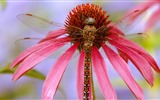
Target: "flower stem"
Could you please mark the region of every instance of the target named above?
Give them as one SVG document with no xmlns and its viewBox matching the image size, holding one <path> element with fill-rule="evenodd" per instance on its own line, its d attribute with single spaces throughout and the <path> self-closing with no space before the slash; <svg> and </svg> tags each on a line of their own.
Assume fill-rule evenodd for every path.
<svg viewBox="0 0 160 100">
<path fill-rule="evenodd" d="M 91 100 L 95 100 L 96 96 L 95 95 L 94 83 L 92 71 L 92 65 L 91 68 L 91 79 L 92 89 L 93 99 Z"/>
</svg>

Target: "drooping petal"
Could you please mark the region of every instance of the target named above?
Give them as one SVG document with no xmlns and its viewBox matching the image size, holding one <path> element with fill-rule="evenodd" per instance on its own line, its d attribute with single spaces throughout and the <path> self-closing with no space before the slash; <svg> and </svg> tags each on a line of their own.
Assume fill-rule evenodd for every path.
<svg viewBox="0 0 160 100">
<path fill-rule="evenodd" d="M 147 21 L 145 25 L 145 31 L 146 31 L 152 27 L 158 20 L 159 22 L 160 14 L 160 9 L 159 9 L 155 11 L 152 15 Z"/>
<path fill-rule="evenodd" d="M 104 60 L 100 53 L 96 47 L 93 47 L 92 52 L 92 60 L 94 71 L 97 77 L 98 82 L 100 86 L 100 88 L 102 92 L 105 97 L 105 98 L 109 100 L 110 99 L 117 99 L 117 97 L 115 91 L 112 86 L 110 82 L 108 77 L 107 68 Z"/>
<path fill-rule="evenodd" d="M 119 28 L 114 25 L 111 25 L 111 30 L 110 28 L 109 33 L 117 35 L 120 35 L 124 36 L 124 34 Z"/>
<path fill-rule="evenodd" d="M 70 48 L 57 60 L 47 76 L 43 86 L 42 95 L 42 99 L 45 100 L 52 100 L 53 97 L 56 91 L 62 76 L 69 62 L 72 57 L 78 46 L 78 43 L 75 44 Z"/>
<path fill-rule="evenodd" d="M 142 89 L 141 88 L 134 79 L 133 76 L 132 76 L 127 64 L 122 58 L 111 49 L 107 46 L 104 44 L 103 43 L 102 47 L 104 50 L 109 60 L 113 66 L 114 68 L 119 74 L 122 78 L 129 88 L 135 95 L 137 98 L 138 99 L 144 99 L 144 94 Z"/>
<path fill-rule="evenodd" d="M 31 54 L 35 52 L 40 49 L 44 48 L 46 46 L 55 43 L 53 42 L 57 43 L 60 42 L 58 43 L 69 42 L 70 40 L 71 39 L 67 37 L 63 37 L 65 38 L 56 39 L 56 41 L 52 39 L 44 42 L 42 43 L 37 44 L 34 46 L 27 49 L 20 54 L 11 64 L 10 69 L 11 69 L 17 65 L 18 64 L 19 64 L 27 57 Z"/>
<path fill-rule="evenodd" d="M 137 53 L 131 49 L 124 46 L 119 43 L 115 42 L 111 40 L 110 39 L 110 44 L 114 45 L 116 47 L 125 53 L 128 57 L 141 73 L 148 83 L 152 86 L 153 86 L 154 78 L 154 76 L 151 68 L 148 62 L 141 56 Z"/>
<path fill-rule="evenodd" d="M 136 11 L 136 13 L 131 16 L 130 17 L 128 21 L 129 24 L 131 24 L 139 17 L 147 11 L 152 5 L 156 4 L 156 0 L 152 1 L 154 0 L 147 0 L 150 2 L 144 2 L 144 3 L 137 6 L 136 6 L 129 11 L 125 16 L 130 13 Z M 158 1 L 159 0 L 157 0 L 157 1 Z"/>
<path fill-rule="evenodd" d="M 157 64 L 153 57 L 149 54 L 141 47 L 131 41 L 128 40 L 122 37 L 121 37 L 114 35 L 109 35 L 108 37 L 116 42 L 121 43 L 121 44 L 133 49 L 135 51 L 145 58 L 149 63 L 155 71 L 160 72 L 160 69 Z"/>
<path fill-rule="evenodd" d="M 46 45 L 46 43 L 42 43 L 44 44 L 37 44 L 34 46 L 30 48 L 29 48 L 21 53 L 11 64 L 10 69 L 14 68 L 14 67 L 22 61 L 29 55 L 33 53 Z"/>
<path fill-rule="evenodd" d="M 41 49 L 33 53 L 26 58 L 19 66 L 13 75 L 13 81 L 15 81 L 20 78 L 23 74 L 32 68 L 37 64 L 43 60 L 51 54 L 61 47 L 65 45 L 66 42 L 62 43 L 58 43 L 60 44 L 56 43 L 53 43 L 49 45 L 48 45 Z"/>
<path fill-rule="evenodd" d="M 46 37 L 47 38 L 42 39 L 39 43 L 49 40 L 54 39 L 66 33 L 66 30 L 64 29 L 58 29 L 60 30 L 55 30 L 48 33 Z"/>
<path fill-rule="evenodd" d="M 122 51 L 118 49 L 118 52 L 122 59 L 127 63 L 128 63 L 128 58 Z"/>
<path fill-rule="evenodd" d="M 82 50 L 79 58 L 77 70 L 77 90 L 78 100 L 83 100 L 83 96 L 84 92 L 83 94 L 84 88 L 84 66 L 85 54 L 84 50 Z"/>
<path fill-rule="evenodd" d="M 60 30 L 55 30 L 48 33 L 47 36 L 48 37 L 56 37 L 64 34 L 65 32 L 66 34 L 66 29 L 58 29 Z"/>
</svg>

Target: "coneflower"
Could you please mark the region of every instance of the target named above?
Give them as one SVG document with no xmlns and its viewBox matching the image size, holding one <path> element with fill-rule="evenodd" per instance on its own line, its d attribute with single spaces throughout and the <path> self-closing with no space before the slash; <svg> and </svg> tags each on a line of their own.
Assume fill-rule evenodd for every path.
<svg viewBox="0 0 160 100">
<path fill-rule="evenodd" d="M 156 71 L 160 73 L 160 70 L 157 64 L 153 58 L 142 48 L 136 44 L 124 38 L 124 33 L 122 32 L 108 20 L 109 15 L 98 6 L 93 4 L 83 4 L 79 5 L 70 12 L 65 22 L 65 28 L 60 29 L 49 32 L 48 35 L 37 44 L 21 53 L 12 63 L 11 68 L 16 67 L 14 66 L 19 65 L 13 76 L 13 80 L 15 81 L 39 63 L 58 49 L 63 46 L 67 43 L 72 43 L 71 47 L 63 54 L 57 60 L 48 74 L 46 78 L 43 86 L 42 95 L 42 100 L 48 99 L 52 99 L 56 92 L 58 86 L 65 70 L 75 51 L 78 50 L 80 54 L 77 69 L 77 91 L 78 99 L 83 100 L 81 99 L 89 100 L 93 99 L 92 69 L 92 67 L 96 76 L 102 93 L 106 99 L 117 99 L 116 93 L 112 86 L 108 77 L 108 73 L 106 64 L 99 50 L 101 48 L 103 49 L 114 68 L 122 78 L 128 87 L 138 99 L 144 99 L 143 91 L 136 81 L 134 79 L 128 67 L 128 64 L 124 61 L 130 60 L 140 72 L 147 82 L 152 86 L 154 81 L 153 73 L 151 67 Z M 118 49 L 118 54 L 108 46 L 108 43 Z M 35 15 L 30 14 L 26 14 L 22 16 L 33 17 Z"/>
</svg>

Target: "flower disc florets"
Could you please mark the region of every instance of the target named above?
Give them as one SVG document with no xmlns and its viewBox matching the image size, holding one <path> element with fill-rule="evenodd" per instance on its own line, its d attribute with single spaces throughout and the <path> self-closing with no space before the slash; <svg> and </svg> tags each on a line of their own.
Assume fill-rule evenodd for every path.
<svg viewBox="0 0 160 100">
<path fill-rule="evenodd" d="M 96 5 L 92 4 L 81 4 L 83 5 L 79 5 L 70 12 L 65 22 L 65 27 L 66 25 L 67 32 L 72 39 L 73 39 L 72 43 L 80 42 L 80 44 L 81 44 L 79 48 L 82 48 L 83 43 L 84 39 L 82 35 L 83 33 L 84 28 L 87 24 L 91 25 L 90 24 L 94 25 L 94 27 L 98 30 L 93 34 L 95 34 L 94 45 L 97 45 L 95 46 L 100 47 L 100 45 L 104 40 L 105 42 L 105 38 L 109 29 L 110 28 L 106 26 L 112 21 L 109 21 L 107 20 L 109 16 L 107 14 L 106 16 L 106 11 L 103 11 L 102 8 Z M 86 22 L 88 21 L 90 20 L 90 22 Z"/>
</svg>

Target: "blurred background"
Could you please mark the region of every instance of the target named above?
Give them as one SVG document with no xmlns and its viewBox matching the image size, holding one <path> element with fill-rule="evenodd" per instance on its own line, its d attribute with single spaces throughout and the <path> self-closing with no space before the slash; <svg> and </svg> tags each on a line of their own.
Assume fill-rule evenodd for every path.
<svg viewBox="0 0 160 100">
<path fill-rule="evenodd" d="M 8 70 L 9 65 L 13 60 L 17 56 L 21 53 L 23 49 L 16 45 L 16 41 L 23 37 L 27 36 L 42 37 L 46 34 L 40 34 L 34 31 L 16 18 L 17 15 L 22 14 L 29 13 L 48 19 L 52 20 L 56 22 L 64 23 L 65 20 L 69 12 L 75 7 L 80 4 L 87 3 L 91 3 L 96 4 L 100 6 L 105 10 L 112 20 L 116 22 L 118 20 L 127 12 L 135 6 L 142 3 L 134 0 L 130 0 L 129 2 L 123 0 L 115 1 L 114 0 L 110 1 L 104 1 L 106 0 L 100 1 L 96 0 L 92 1 L 79 0 L 79 1 L 75 0 L 64 2 L 66 1 L 54 1 L 34 0 L 36 1 L 30 0 L 0 0 L 0 99 L 7 100 L 14 99 L 18 100 L 31 99 L 41 99 L 41 94 L 44 78 L 44 77 L 48 72 L 52 66 L 56 59 L 47 58 L 47 59 L 36 66 L 35 70 L 39 71 L 35 73 L 40 76 L 32 75 L 28 75 L 32 77 L 25 76 L 21 77 L 18 81 L 14 82 L 12 80 L 12 75 L 13 71 Z M 61 81 L 59 88 L 54 98 L 57 99 L 77 99 L 76 90 L 76 67 L 77 57 L 71 61 L 66 70 Z M 139 45 L 143 46 L 155 59 L 160 66 L 160 25 L 159 20 L 152 28 L 148 33 L 150 37 L 136 41 Z M 132 73 L 134 77 L 143 89 L 145 94 L 145 99 L 160 99 L 160 75 L 154 72 L 155 78 L 154 86 L 150 87 L 148 83 L 143 79 L 141 75 L 134 66 L 129 61 L 130 68 Z M 115 88 L 118 98 L 122 100 L 125 99 L 135 99 L 134 95 L 131 92 L 119 76 L 106 59 L 107 65 L 108 63 L 109 76 L 113 86 Z M 155 6 L 146 12 L 145 16 L 142 16 L 142 20 L 129 29 L 122 29 L 127 34 L 134 34 L 140 32 L 144 33 L 144 28 L 145 22 L 155 8 Z M 104 99 L 97 83 L 96 78 L 94 78 L 95 90 L 97 100 L 98 99 Z"/>
</svg>

